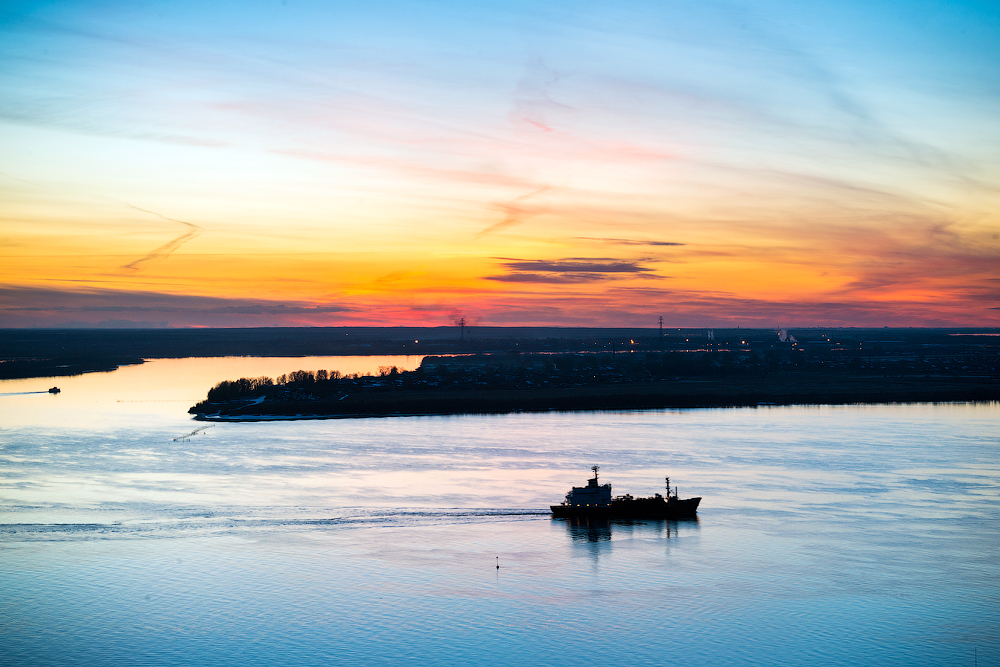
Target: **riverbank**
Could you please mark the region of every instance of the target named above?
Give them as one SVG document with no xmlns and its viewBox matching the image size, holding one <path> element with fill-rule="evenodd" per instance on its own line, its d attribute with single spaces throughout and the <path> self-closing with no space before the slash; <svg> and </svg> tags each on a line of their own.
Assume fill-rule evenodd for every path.
<svg viewBox="0 0 1000 667">
<path fill-rule="evenodd" d="M 108 356 L 92 357 L 68 357 L 13 359 L 0 361 L 0 380 L 77 376 L 88 373 L 111 372 L 122 366 L 141 364 L 145 361 L 142 357 L 126 356 Z"/>
<path fill-rule="evenodd" d="M 387 392 L 346 393 L 335 398 L 288 400 L 255 399 L 222 403 L 202 403 L 192 409 L 196 419 L 205 421 L 272 420 L 421 415 L 443 415 L 557 411 L 729 407 L 780 405 L 888 404 L 892 403 L 1000 401 L 1000 381 L 989 377 L 885 377 L 873 375 L 852 375 L 836 376 L 814 373 L 789 373 L 764 377 L 691 378 L 575 387 L 504 389 L 399 389 Z"/>
</svg>

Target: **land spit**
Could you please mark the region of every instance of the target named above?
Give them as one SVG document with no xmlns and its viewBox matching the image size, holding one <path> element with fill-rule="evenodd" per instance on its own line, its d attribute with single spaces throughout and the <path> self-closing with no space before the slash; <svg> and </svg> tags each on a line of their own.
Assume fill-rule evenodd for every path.
<svg viewBox="0 0 1000 667">
<path fill-rule="evenodd" d="M 628 382 L 569 387 L 505 388 L 429 388 L 347 392 L 334 397 L 304 395 L 297 399 L 257 397 L 220 402 L 202 402 L 190 409 L 197 419 L 212 421 L 367 417 L 384 416 L 478 414 L 555 411 L 733 407 L 785 405 L 886 404 L 890 403 L 991 401 L 1000 400 L 1000 381 L 987 377 L 886 377 L 875 375 L 853 375 L 841 376 L 817 373 L 788 373 L 764 377 L 704 377 Z"/>
</svg>

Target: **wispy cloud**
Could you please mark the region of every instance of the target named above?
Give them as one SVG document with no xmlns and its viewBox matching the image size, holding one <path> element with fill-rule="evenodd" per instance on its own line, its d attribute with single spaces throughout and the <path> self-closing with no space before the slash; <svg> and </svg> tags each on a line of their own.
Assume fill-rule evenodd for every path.
<svg viewBox="0 0 1000 667">
<path fill-rule="evenodd" d="M 545 64 L 543 58 L 535 56 L 526 64 L 523 76 L 518 83 L 512 99 L 513 107 L 510 116 L 514 124 L 523 123 L 533 128 L 545 132 L 554 131 L 552 113 L 566 112 L 570 109 L 568 105 L 554 101 L 551 94 L 552 88 L 563 76 Z"/>
<path fill-rule="evenodd" d="M 545 211 L 544 207 L 525 205 L 525 202 L 551 189 L 551 186 L 543 186 L 533 191 L 515 198 L 507 202 L 494 204 L 494 208 L 502 212 L 505 217 L 500 221 L 484 229 L 477 234 L 475 238 L 481 238 L 486 235 L 524 222 L 528 219 Z"/>
<path fill-rule="evenodd" d="M 182 295 L 153 292 L 94 289 L 75 290 L 20 287 L 0 288 L 0 320 L 19 325 L 57 325 L 80 320 L 95 323 L 99 321 L 96 317 L 111 314 L 139 316 L 143 317 L 160 316 L 168 318 L 173 326 L 243 326 L 288 324 L 315 316 L 323 319 L 332 314 L 350 313 L 353 308 L 340 304 L 285 303 L 266 299 L 246 299 Z"/>
</svg>

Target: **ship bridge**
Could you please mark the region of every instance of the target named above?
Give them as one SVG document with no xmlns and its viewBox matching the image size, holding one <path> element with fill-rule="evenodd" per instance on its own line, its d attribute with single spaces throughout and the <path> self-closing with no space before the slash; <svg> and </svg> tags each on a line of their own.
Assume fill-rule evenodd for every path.
<svg viewBox="0 0 1000 667">
<path fill-rule="evenodd" d="M 572 487 L 571 491 L 566 495 L 566 504 L 571 506 L 584 507 L 599 507 L 610 506 L 612 489 L 610 484 L 599 485 L 598 480 L 598 466 L 593 466 L 594 477 L 589 480 L 587 487 Z"/>
</svg>

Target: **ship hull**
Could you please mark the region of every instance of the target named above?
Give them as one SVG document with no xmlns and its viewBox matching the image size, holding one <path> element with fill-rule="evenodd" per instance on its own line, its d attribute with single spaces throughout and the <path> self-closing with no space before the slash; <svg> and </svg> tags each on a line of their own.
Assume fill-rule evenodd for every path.
<svg viewBox="0 0 1000 667">
<path fill-rule="evenodd" d="M 608 506 L 577 506 L 564 504 L 550 506 L 553 516 L 559 518 L 647 518 L 670 519 L 695 517 L 701 498 L 679 499 L 671 498 L 669 502 L 662 497 L 650 498 L 616 499 Z"/>
</svg>

